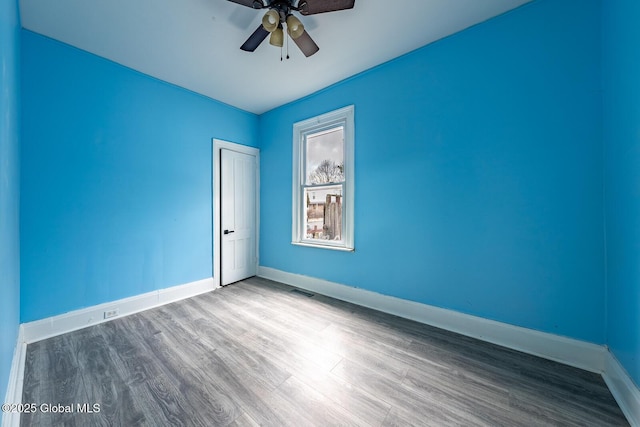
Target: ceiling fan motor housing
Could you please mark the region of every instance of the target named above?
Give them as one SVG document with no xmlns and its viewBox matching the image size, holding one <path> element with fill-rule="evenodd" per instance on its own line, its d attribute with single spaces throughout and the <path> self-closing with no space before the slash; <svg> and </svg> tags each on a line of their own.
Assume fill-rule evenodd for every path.
<svg viewBox="0 0 640 427">
<path fill-rule="evenodd" d="M 293 15 L 291 11 L 296 11 L 305 16 L 322 13 L 338 11 L 353 8 L 356 0 L 228 0 L 228 1 L 256 9 L 270 9 L 263 18 L 261 24 L 240 48 L 245 51 L 253 52 L 264 40 L 271 33 L 270 44 L 281 47 L 283 43 L 283 26 L 286 25 L 288 34 L 304 54 L 308 57 L 318 52 L 319 48 L 307 32 L 298 18 Z"/>
</svg>

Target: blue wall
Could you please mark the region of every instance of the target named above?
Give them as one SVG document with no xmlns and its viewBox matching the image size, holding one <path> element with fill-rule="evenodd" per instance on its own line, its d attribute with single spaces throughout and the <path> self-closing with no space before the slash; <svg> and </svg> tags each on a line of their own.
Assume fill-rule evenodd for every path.
<svg viewBox="0 0 640 427">
<path fill-rule="evenodd" d="M 212 137 L 219 138 L 253 146 L 257 145 L 257 116 L 154 79 L 95 56 L 25 30 L 22 34 L 22 104 L 24 117 L 22 133 L 21 246 L 22 299 L 21 320 L 26 322 L 105 302 L 206 278 L 212 276 L 211 220 L 212 216 Z"/>
<path fill-rule="evenodd" d="M 603 248 L 600 38 L 600 9 L 598 0 L 544 0 L 533 3 L 421 49 L 296 102 L 261 115 L 261 265 L 315 277 L 394 296 L 600 344 L 604 344 L 604 257 Z M 356 140 L 355 253 L 346 253 L 291 245 L 292 123 L 350 104 L 355 104 Z"/>
<path fill-rule="evenodd" d="M 0 399 L 4 399 L 14 350 L 16 344 L 19 324 L 20 289 L 19 228 L 19 113 L 20 109 L 19 90 L 19 45 L 20 27 L 17 0 L 0 0 L 0 293 Z"/>
<path fill-rule="evenodd" d="M 638 47 L 640 36 L 640 2 L 633 0 L 603 1 L 603 56 L 604 114 L 606 243 L 607 264 L 607 344 L 638 385 L 640 385 L 640 264 L 638 256 L 640 252 L 640 54 Z"/>
</svg>

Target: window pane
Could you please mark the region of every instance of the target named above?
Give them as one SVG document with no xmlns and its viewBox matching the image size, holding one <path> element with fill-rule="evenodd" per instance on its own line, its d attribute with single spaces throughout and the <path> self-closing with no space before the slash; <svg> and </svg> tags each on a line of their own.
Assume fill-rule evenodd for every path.
<svg viewBox="0 0 640 427">
<path fill-rule="evenodd" d="M 344 127 L 340 126 L 308 135 L 306 137 L 306 155 L 305 176 L 307 185 L 344 182 Z"/>
<path fill-rule="evenodd" d="M 306 206 L 306 212 L 304 225 L 306 232 L 306 239 L 342 241 L 342 185 L 333 186 L 323 186 L 308 188 L 304 188 L 304 198 Z"/>
</svg>

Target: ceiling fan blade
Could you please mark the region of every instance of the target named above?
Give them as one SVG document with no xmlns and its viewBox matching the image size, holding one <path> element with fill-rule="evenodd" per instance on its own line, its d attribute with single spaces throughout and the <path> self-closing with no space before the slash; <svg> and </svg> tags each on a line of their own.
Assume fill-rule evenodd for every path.
<svg viewBox="0 0 640 427">
<path fill-rule="evenodd" d="M 261 24 L 254 32 L 245 42 L 240 49 L 245 51 L 252 52 L 262 43 L 269 33 L 268 30 L 267 32 Z"/>
<path fill-rule="evenodd" d="M 297 39 L 293 39 L 296 44 L 300 49 L 306 57 L 308 57 L 318 52 L 319 48 L 307 32 L 306 29 Z"/>
<path fill-rule="evenodd" d="M 263 8 L 264 6 L 263 2 L 260 0 L 228 0 L 228 1 L 245 6 L 257 9 Z"/>
<path fill-rule="evenodd" d="M 354 7 L 355 0 L 300 0 L 298 6 L 302 15 L 311 15 L 321 13 L 350 9 Z"/>
</svg>

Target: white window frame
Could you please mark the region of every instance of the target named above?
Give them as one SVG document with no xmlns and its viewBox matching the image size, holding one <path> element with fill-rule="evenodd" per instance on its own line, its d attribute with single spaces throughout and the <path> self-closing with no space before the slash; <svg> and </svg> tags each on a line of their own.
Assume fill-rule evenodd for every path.
<svg viewBox="0 0 640 427">
<path fill-rule="evenodd" d="M 293 127 L 293 167 L 292 190 L 292 244 L 303 246 L 345 251 L 354 251 L 354 166 L 355 162 L 354 149 L 355 132 L 354 127 L 354 106 L 352 105 L 296 123 Z M 303 194 L 306 177 L 304 176 L 305 156 L 304 144 L 306 135 L 315 133 L 341 125 L 344 127 L 344 174 L 345 178 L 342 210 L 343 240 L 339 242 L 307 239 L 306 234 L 303 230 L 304 224 L 304 217 L 306 211 L 303 207 Z"/>
</svg>

